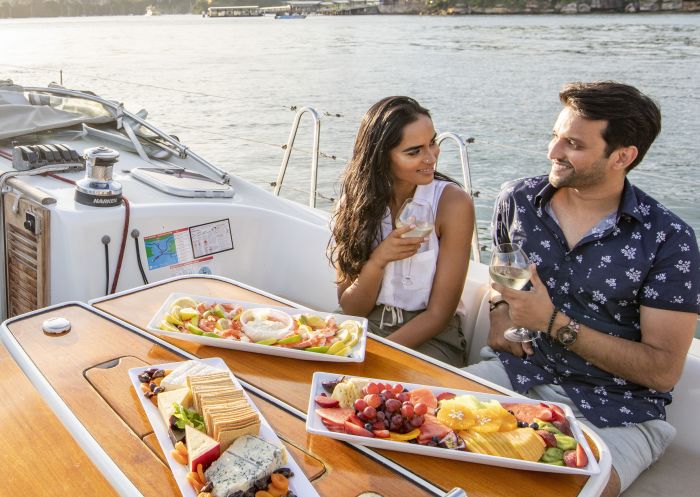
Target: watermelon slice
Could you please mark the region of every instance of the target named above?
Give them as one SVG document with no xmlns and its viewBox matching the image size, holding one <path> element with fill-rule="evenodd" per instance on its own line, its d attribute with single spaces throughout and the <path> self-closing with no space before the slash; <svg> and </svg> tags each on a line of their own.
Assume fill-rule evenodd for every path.
<svg viewBox="0 0 700 497">
<path fill-rule="evenodd" d="M 322 419 L 328 420 L 331 424 L 343 425 L 348 418 L 355 413 L 354 408 L 316 408 L 315 411 Z"/>
<path fill-rule="evenodd" d="M 502 403 L 504 408 L 513 412 L 517 420 L 531 424 L 535 418 L 545 421 L 551 421 L 553 418 L 552 410 L 547 405 L 543 404 L 515 403 Z"/>
<path fill-rule="evenodd" d="M 420 389 L 415 389 L 408 392 L 409 393 L 410 401 L 415 405 L 419 403 L 425 404 L 428 408 L 428 414 L 433 415 L 438 405 L 438 401 L 434 394 L 429 390 L 425 388 L 418 388 Z"/>
<path fill-rule="evenodd" d="M 452 431 L 449 427 L 439 422 L 436 417 L 430 414 L 425 414 L 423 424 L 419 427 L 420 431 L 420 435 L 418 437 L 418 442 L 421 444 L 426 444 L 431 441 L 435 436 L 439 440 L 443 439 L 448 433 Z"/>
</svg>

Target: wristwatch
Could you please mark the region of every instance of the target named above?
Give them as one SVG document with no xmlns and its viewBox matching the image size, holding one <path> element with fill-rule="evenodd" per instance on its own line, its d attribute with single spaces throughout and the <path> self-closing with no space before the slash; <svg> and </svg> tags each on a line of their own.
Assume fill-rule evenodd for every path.
<svg viewBox="0 0 700 497">
<path fill-rule="evenodd" d="M 571 346 L 576 342 L 578 335 L 580 327 L 579 323 L 572 319 L 568 324 L 558 329 L 556 333 L 556 338 L 563 346 L 567 348 Z"/>
</svg>

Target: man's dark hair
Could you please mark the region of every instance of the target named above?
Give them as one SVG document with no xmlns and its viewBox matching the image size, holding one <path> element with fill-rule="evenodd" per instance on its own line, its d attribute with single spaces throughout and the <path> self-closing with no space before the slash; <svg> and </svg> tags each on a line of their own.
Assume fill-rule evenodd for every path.
<svg viewBox="0 0 700 497">
<path fill-rule="evenodd" d="M 591 120 L 606 120 L 608 123 L 602 137 L 606 142 L 606 157 L 620 147 L 636 146 L 639 155 L 628 167 L 627 172 L 640 163 L 661 129 L 661 112 L 656 102 L 632 86 L 612 81 L 601 81 L 588 83 L 576 82 L 565 85 L 559 95 L 561 102 L 579 116 Z"/>
</svg>

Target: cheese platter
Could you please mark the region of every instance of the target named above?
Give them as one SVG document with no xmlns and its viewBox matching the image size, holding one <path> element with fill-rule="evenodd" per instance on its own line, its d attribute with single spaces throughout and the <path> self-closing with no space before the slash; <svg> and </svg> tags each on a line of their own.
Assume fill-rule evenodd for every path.
<svg viewBox="0 0 700 497">
<path fill-rule="evenodd" d="M 221 497 L 254 495 L 256 490 L 274 489 L 273 494 L 286 497 L 319 496 L 313 486 L 231 372 L 221 358 L 210 358 L 129 369 L 129 377 L 164 454 L 183 497 Z"/>
</svg>

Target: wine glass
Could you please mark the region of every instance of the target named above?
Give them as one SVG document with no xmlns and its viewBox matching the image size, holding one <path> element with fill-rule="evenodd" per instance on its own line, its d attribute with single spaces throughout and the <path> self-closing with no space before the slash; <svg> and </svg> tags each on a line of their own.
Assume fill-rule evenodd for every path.
<svg viewBox="0 0 700 497">
<path fill-rule="evenodd" d="M 496 282 L 502 285 L 513 289 L 520 290 L 526 285 L 530 278 L 531 274 L 529 267 L 531 263 L 528 257 L 519 245 L 510 243 L 498 244 L 493 250 L 489 269 L 490 277 Z M 517 342 L 528 342 L 534 340 L 534 335 L 527 328 L 517 328 L 513 327 L 506 330 L 504 334 L 506 339 Z"/>
<path fill-rule="evenodd" d="M 413 237 L 419 237 L 424 238 L 430 235 L 434 228 L 433 214 L 431 205 L 424 201 L 412 198 L 408 198 L 403 203 L 397 215 L 395 222 L 396 228 L 400 228 L 407 225 L 415 225 L 414 229 L 402 235 L 402 238 Z M 412 262 L 413 256 L 403 261 L 403 277 L 402 281 L 405 286 L 412 286 L 413 282 L 411 276 Z"/>
</svg>

